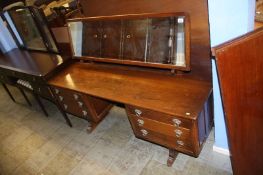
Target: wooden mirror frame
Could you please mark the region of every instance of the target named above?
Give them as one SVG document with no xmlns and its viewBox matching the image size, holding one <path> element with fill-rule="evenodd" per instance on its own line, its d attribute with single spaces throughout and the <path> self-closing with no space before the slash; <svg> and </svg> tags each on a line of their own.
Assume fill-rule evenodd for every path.
<svg viewBox="0 0 263 175">
<path fill-rule="evenodd" d="M 73 53 L 73 58 L 77 59 L 93 61 L 98 62 L 102 62 L 119 64 L 130 65 L 158 68 L 176 70 L 185 71 L 189 71 L 191 70 L 190 61 L 190 50 L 191 46 L 190 41 L 191 41 L 190 36 L 190 17 L 188 13 L 182 12 L 177 12 L 175 13 L 154 13 L 132 14 L 122 15 L 102 16 L 78 18 L 76 18 L 67 20 L 68 24 L 70 22 L 91 21 L 101 21 L 118 20 L 122 20 L 141 19 L 154 18 L 173 17 L 177 17 L 182 16 L 185 18 L 184 27 L 184 38 L 185 44 L 184 42 L 185 54 L 185 66 L 179 66 L 171 64 L 158 63 L 148 62 L 136 61 L 127 59 L 123 59 L 105 58 L 98 57 L 84 56 L 75 56 Z M 71 37 L 71 44 L 73 43 Z M 74 52 L 73 46 L 72 44 L 72 49 Z"/>
</svg>

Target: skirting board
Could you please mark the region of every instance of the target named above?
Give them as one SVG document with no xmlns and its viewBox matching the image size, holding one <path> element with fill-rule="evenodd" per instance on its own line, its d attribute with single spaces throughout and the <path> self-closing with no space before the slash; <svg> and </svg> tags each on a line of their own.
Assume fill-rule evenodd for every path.
<svg viewBox="0 0 263 175">
<path fill-rule="evenodd" d="M 224 154 L 225 155 L 230 156 L 229 150 L 227 149 L 223 149 L 225 148 L 218 147 L 214 145 L 213 147 L 213 151 L 217 152 L 218 153 Z"/>
</svg>

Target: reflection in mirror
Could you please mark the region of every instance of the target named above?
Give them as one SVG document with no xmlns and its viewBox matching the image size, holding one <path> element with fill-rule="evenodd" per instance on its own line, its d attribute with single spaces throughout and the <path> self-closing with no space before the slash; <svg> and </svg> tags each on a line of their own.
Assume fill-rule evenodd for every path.
<svg viewBox="0 0 263 175">
<path fill-rule="evenodd" d="M 69 22 L 68 25 L 71 38 L 71 43 L 73 51 L 73 55 L 76 56 L 82 56 L 82 41 L 83 43 L 82 38 L 83 28 L 83 24 L 80 20 L 79 22 Z"/>
<path fill-rule="evenodd" d="M 256 21 L 261 22 L 263 22 L 263 0 L 257 0 L 256 5 L 256 16 L 255 17 Z"/>
<path fill-rule="evenodd" d="M 18 32 L 20 40 L 19 42 L 21 46 L 31 49 L 42 50 L 47 50 L 43 40 L 38 29 L 37 30 L 36 24 L 30 13 L 29 9 L 24 8 L 20 8 L 22 9 L 10 10 L 7 15 L 7 12 L 5 16 L 9 15 L 11 17 L 7 19 L 9 24 L 12 23 L 14 24 L 12 25 L 10 25 L 14 33 Z"/>
<path fill-rule="evenodd" d="M 129 19 L 91 20 L 81 19 L 73 20 L 68 23 L 72 41 L 72 45 L 74 52 L 74 56 L 81 57 L 85 57 L 89 59 L 104 60 L 120 61 L 124 62 L 128 61 L 132 62 L 156 64 L 163 64 L 172 65 L 180 67 L 186 67 L 187 62 L 186 57 L 186 16 L 169 16 L 167 17 L 153 17 L 151 18 L 147 17 L 136 19 Z"/>
</svg>

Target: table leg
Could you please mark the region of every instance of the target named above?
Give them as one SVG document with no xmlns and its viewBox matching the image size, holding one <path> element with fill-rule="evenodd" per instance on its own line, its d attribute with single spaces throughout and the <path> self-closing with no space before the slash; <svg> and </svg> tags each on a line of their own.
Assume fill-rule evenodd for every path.
<svg viewBox="0 0 263 175">
<path fill-rule="evenodd" d="M 48 117 L 48 114 L 42 102 L 41 101 L 41 100 L 37 94 L 33 93 L 33 95 L 41 108 L 44 114 Z"/>
<path fill-rule="evenodd" d="M 18 87 L 18 88 L 26 101 L 27 102 L 29 106 L 33 106 L 32 105 L 30 102 L 23 89 Z"/>
<path fill-rule="evenodd" d="M 11 93 L 7 87 L 3 82 L 2 85 L 9 96 L 12 100 L 14 102 L 16 102 L 14 98 Z"/>
<path fill-rule="evenodd" d="M 172 166 L 178 154 L 178 152 L 177 151 L 173 149 L 169 149 L 169 156 L 167 162 L 167 166 L 170 167 Z"/>
<path fill-rule="evenodd" d="M 66 121 L 67 124 L 71 127 L 72 127 L 72 124 L 70 120 L 67 115 L 60 106 L 61 105 L 57 104 L 56 105 L 60 112 L 63 116 Z"/>
</svg>

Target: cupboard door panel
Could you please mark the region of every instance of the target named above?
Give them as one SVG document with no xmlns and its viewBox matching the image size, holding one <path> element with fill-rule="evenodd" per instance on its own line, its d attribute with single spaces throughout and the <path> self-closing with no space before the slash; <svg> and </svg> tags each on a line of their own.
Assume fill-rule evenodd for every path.
<svg viewBox="0 0 263 175">
<path fill-rule="evenodd" d="M 100 57 L 101 55 L 101 33 L 102 35 L 101 23 L 99 22 L 95 22 L 89 21 L 87 22 L 83 22 L 83 26 L 82 43 L 82 55 L 85 56 Z"/>
<path fill-rule="evenodd" d="M 224 108 L 228 137 L 230 148 L 232 165 L 234 174 L 238 175 L 255 174 L 263 174 L 263 159 L 262 155 L 263 151 L 263 111 L 262 107 L 263 103 L 263 76 L 262 72 L 263 64 L 263 54 L 262 50 L 263 42 L 263 28 L 260 29 L 239 38 L 218 46 L 214 48 L 214 55 L 216 56 L 217 68 L 219 78 L 220 86 Z"/>
<path fill-rule="evenodd" d="M 171 48 L 172 50 L 173 39 L 170 35 L 170 29 L 173 25 L 173 18 L 153 18 L 151 21 L 151 25 L 149 31 L 149 37 L 150 35 L 149 42 L 149 48 L 147 62 L 160 63 L 167 64 L 171 63 L 170 55 Z"/>
<path fill-rule="evenodd" d="M 103 29 L 102 38 L 102 53 L 101 57 L 118 59 L 119 58 L 121 57 L 120 52 L 121 54 L 121 41 L 122 29 L 121 20 L 114 20 L 112 21 L 104 21 L 102 24 Z"/>
<path fill-rule="evenodd" d="M 123 52 L 123 59 L 125 60 L 144 61 L 145 59 L 147 31 L 148 25 L 148 19 L 141 19 L 137 20 L 125 20 L 124 23 L 124 33 Z"/>
</svg>

